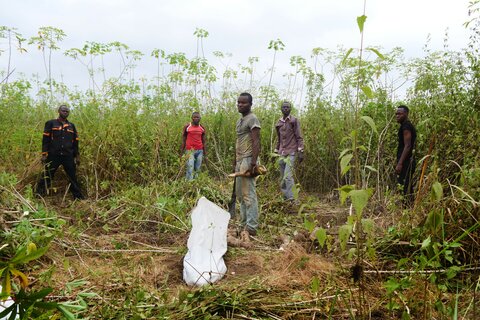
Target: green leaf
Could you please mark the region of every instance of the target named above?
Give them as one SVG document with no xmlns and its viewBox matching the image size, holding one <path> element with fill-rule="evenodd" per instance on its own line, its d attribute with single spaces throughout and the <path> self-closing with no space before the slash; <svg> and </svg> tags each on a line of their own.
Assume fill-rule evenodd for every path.
<svg viewBox="0 0 480 320">
<path fill-rule="evenodd" d="M 65 302 L 61 303 L 58 304 L 61 305 L 67 308 L 72 310 L 77 311 L 85 310 L 86 308 L 85 306 L 78 304 L 71 303 Z"/>
<path fill-rule="evenodd" d="M 11 293 L 11 283 L 10 272 L 8 268 L 7 268 L 4 273 L 4 276 L 2 282 L 2 289 L 1 293 L 2 297 L 7 296 L 9 296 Z"/>
<path fill-rule="evenodd" d="M 60 312 L 61 310 L 61 312 L 66 319 L 71 320 L 75 320 L 75 318 L 74 314 L 70 312 L 67 308 L 62 305 L 58 305 L 57 307 Z"/>
<path fill-rule="evenodd" d="M 345 149 L 341 152 L 339 157 L 337 158 L 340 159 L 348 152 L 352 150 L 350 148 L 346 148 L 348 149 Z"/>
<path fill-rule="evenodd" d="M 378 133 L 374 120 L 371 117 L 367 116 L 362 116 L 361 119 L 365 121 L 371 128 L 377 135 Z"/>
<path fill-rule="evenodd" d="M 347 198 L 350 191 L 354 190 L 354 186 L 352 185 L 345 185 L 340 188 L 337 189 L 340 191 L 340 200 L 341 204 L 344 204 Z"/>
<path fill-rule="evenodd" d="M 39 300 L 44 298 L 54 290 L 50 287 L 48 287 L 43 289 L 42 289 L 36 292 L 32 292 L 28 297 L 32 300 Z"/>
<path fill-rule="evenodd" d="M 387 292 L 387 294 L 391 294 L 400 287 L 401 284 L 394 279 L 391 278 L 384 283 L 384 287 L 386 288 Z"/>
<path fill-rule="evenodd" d="M 365 168 L 370 170 L 370 171 L 378 173 L 378 170 L 371 166 L 367 165 L 366 164 Z"/>
<path fill-rule="evenodd" d="M 461 247 L 462 245 L 462 244 L 458 242 L 456 242 L 449 244 L 448 247 L 453 248 Z"/>
<path fill-rule="evenodd" d="M 373 48 L 367 48 L 367 50 L 374 52 L 378 57 L 379 58 L 382 60 L 386 59 L 385 58 L 384 55 L 380 53 L 377 49 Z"/>
<path fill-rule="evenodd" d="M 89 298 L 98 297 L 98 294 L 93 292 L 82 292 L 77 295 L 80 297 Z"/>
<path fill-rule="evenodd" d="M 340 226 L 338 232 L 339 232 L 339 236 L 340 246 L 343 251 L 344 249 L 345 251 L 347 242 L 351 234 L 353 227 L 352 225 L 346 224 L 348 225 L 344 225 Z"/>
<path fill-rule="evenodd" d="M 308 232 L 312 232 L 315 227 L 315 222 L 311 220 L 310 220 L 305 217 L 304 222 L 304 226 L 306 230 L 307 228 Z"/>
<path fill-rule="evenodd" d="M 349 163 L 353 157 L 353 154 L 347 154 L 343 156 L 340 161 L 341 173 L 343 175 L 347 173 L 350 168 Z"/>
<path fill-rule="evenodd" d="M 362 32 L 363 34 L 364 24 L 367 18 L 367 16 L 363 15 L 358 17 L 357 18 L 357 23 L 361 34 Z"/>
<path fill-rule="evenodd" d="M 353 49 L 354 48 L 349 48 L 351 49 L 348 49 L 345 55 L 340 64 L 342 67 L 346 62 L 346 61 L 351 53 L 352 53 Z"/>
<path fill-rule="evenodd" d="M 431 243 L 431 238 L 429 235 L 429 237 L 425 239 L 422 243 L 421 247 L 422 249 L 425 248 L 429 247 L 429 246 Z"/>
<path fill-rule="evenodd" d="M 327 238 L 327 234 L 325 229 L 323 228 L 319 228 L 316 232 L 316 234 L 315 234 L 321 248 L 323 248 L 325 244 L 325 242 Z"/>
<path fill-rule="evenodd" d="M 432 189 L 435 197 L 437 201 L 440 201 L 443 197 L 443 188 L 441 184 L 437 181 L 435 181 L 432 186 Z"/>
<path fill-rule="evenodd" d="M 366 98 L 372 99 L 374 96 L 373 92 L 371 88 L 368 86 L 366 85 L 361 87 L 362 92 L 368 97 Z"/>
<path fill-rule="evenodd" d="M 311 289 L 313 293 L 318 293 L 320 288 L 320 281 L 318 277 L 316 276 L 315 275 L 312 279 L 311 285 Z"/>
<path fill-rule="evenodd" d="M 10 262 L 13 264 L 24 264 L 33 260 L 37 259 L 43 255 L 48 250 L 48 246 L 41 248 L 34 251 L 29 254 L 23 255 L 25 254 L 16 255 Z M 24 254 L 26 251 L 21 250 Z"/>
<path fill-rule="evenodd" d="M 369 190 L 365 189 L 360 189 L 362 190 L 354 190 L 350 191 L 349 196 L 351 198 L 352 202 L 353 205 L 357 214 L 357 216 L 361 215 L 368 202 L 369 196 L 370 198 Z"/>
<path fill-rule="evenodd" d="M 443 211 L 441 210 L 435 209 L 428 213 L 424 226 L 429 229 L 433 232 L 437 232 L 442 227 L 443 223 Z"/>
</svg>

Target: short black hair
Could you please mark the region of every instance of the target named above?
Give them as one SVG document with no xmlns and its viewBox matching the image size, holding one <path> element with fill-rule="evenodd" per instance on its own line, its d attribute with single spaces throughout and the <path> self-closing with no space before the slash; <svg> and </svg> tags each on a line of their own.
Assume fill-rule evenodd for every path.
<svg viewBox="0 0 480 320">
<path fill-rule="evenodd" d="M 195 111 L 192 113 L 192 117 L 196 114 L 200 115 L 200 112 L 196 111 Z"/>
<path fill-rule="evenodd" d="M 404 110 L 408 115 L 409 111 L 409 108 L 405 105 L 400 105 L 396 108 L 399 109 L 404 109 Z"/>
<path fill-rule="evenodd" d="M 246 92 L 244 92 L 239 95 L 241 96 L 245 96 L 247 97 L 250 104 L 253 104 L 253 98 L 251 94 Z"/>
<path fill-rule="evenodd" d="M 68 105 L 64 104 L 62 104 L 58 107 L 57 111 L 58 110 L 59 112 L 62 107 L 69 109 Z"/>
</svg>

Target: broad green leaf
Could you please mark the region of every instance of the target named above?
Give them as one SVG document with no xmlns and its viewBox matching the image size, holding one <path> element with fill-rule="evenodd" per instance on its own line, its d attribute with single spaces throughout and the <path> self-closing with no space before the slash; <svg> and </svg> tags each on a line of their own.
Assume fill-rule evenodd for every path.
<svg viewBox="0 0 480 320">
<path fill-rule="evenodd" d="M 361 34 L 362 32 L 363 34 L 364 24 L 367 18 L 367 16 L 363 15 L 358 17 L 357 18 L 357 23 Z"/>
<path fill-rule="evenodd" d="M 431 242 L 431 238 L 429 235 L 429 237 L 425 239 L 422 243 L 421 248 L 425 248 L 429 247 L 429 246 Z"/>
<path fill-rule="evenodd" d="M 357 135 L 357 130 L 352 130 L 350 133 L 350 135 L 351 139 L 355 139 L 355 138 Z"/>
<path fill-rule="evenodd" d="M 24 264 L 33 260 L 37 259 L 43 255 L 48 249 L 48 246 L 41 248 L 34 251 L 29 254 L 24 255 L 20 255 L 13 258 L 10 262 L 13 264 Z"/>
<path fill-rule="evenodd" d="M 443 223 L 443 210 L 433 209 L 427 216 L 425 223 L 425 227 L 430 229 L 430 230 L 434 232 L 438 230 L 442 227 Z"/>
<path fill-rule="evenodd" d="M 345 55 L 340 64 L 341 65 L 343 66 L 346 62 L 346 61 L 351 53 L 352 53 L 353 49 L 354 48 L 349 48 L 351 49 L 348 49 Z"/>
<path fill-rule="evenodd" d="M 443 188 L 441 184 L 437 181 L 435 181 L 432 186 L 432 189 L 434 193 L 434 195 L 437 201 L 440 201 L 443 197 Z"/>
<path fill-rule="evenodd" d="M 385 58 L 384 55 L 380 53 L 377 49 L 373 48 L 367 48 L 367 50 L 374 52 L 378 57 L 379 58 L 382 60 L 386 59 Z"/>
<path fill-rule="evenodd" d="M 339 236 L 340 246 L 342 250 L 345 250 L 346 248 L 347 242 L 351 234 L 353 227 L 352 225 L 346 224 L 348 225 L 344 225 L 340 226 L 338 232 L 339 232 Z"/>
<path fill-rule="evenodd" d="M 30 294 L 29 297 L 32 300 L 37 300 L 42 299 L 52 292 L 54 290 L 50 287 L 48 287 L 43 289 L 42 289 L 36 292 Z"/>
<path fill-rule="evenodd" d="M 356 148 L 359 150 L 366 152 L 368 151 L 367 147 L 363 146 L 365 145 L 360 145 Z"/>
<path fill-rule="evenodd" d="M 318 241 L 321 248 L 323 248 L 325 244 L 325 242 L 327 238 L 327 234 L 325 229 L 323 228 L 319 228 L 316 232 L 316 237 Z"/>
<path fill-rule="evenodd" d="M 69 311 L 66 307 L 62 305 L 58 305 L 57 307 L 59 311 L 60 310 L 64 317 L 68 320 L 75 320 L 75 318 L 74 314 Z"/>
<path fill-rule="evenodd" d="M 349 194 L 350 199 L 351 197 L 352 203 L 353 205 L 357 214 L 357 216 L 360 216 L 367 204 L 370 196 L 369 191 L 365 189 L 360 189 L 362 190 L 352 190 Z"/>
<path fill-rule="evenodd" d="M 354 190 L 354 186 L 352 185 L 345 185 L 340 188 L 337 189 L 340 191 L 340 200 L 341 204 L 344 204 L 347 198 L 350 191 Z"/>
<path fill-rule="evenodd" d="M 366 98 L 372 99 L 374 96 L 373 92 L 371 88 L 368 86 L 366 85 L 361 87 L 362 92 L 368 97 Z"/>
<path fill-rule="evenodd" d="M 387 294 L 391 294 L 400 287 L 401 284 L 394 279 L 392 278 L 391 278 L 384 283 L 384 287 L 386 288 L 387 292 Z"/>
<path fill-rule="evenodd" d="M 312 232 L 315 227 L 315 222 L 309 219 L 305 218 L 304 221 L 304 225 L 305 229 L 309 230 L 308 231 L 308 232 Z"/>
<path fill-rule="evenodd" d="M 348 165 L 353 157 L 353 154 L 347 154 L 343 156 L 340 161 L 341 173 L 343 176 L 349 170 L 350 166 L 348 166 Z"/>
<path fill-rule="evenodd" d="M 371 128 L 377 135 L 378 133 L 374 120 L 371 117 L 367 116 L 362 116 L 361 119 L 365 121 Z"/>
<path fill-rule="evenodd" d="M 346 148 L 348 149 L 345 149 L 341 152 L 339 157 L 337 158 L 340 159 L 348 152 L 352 150 L 350 148 Z"/>
</svg>

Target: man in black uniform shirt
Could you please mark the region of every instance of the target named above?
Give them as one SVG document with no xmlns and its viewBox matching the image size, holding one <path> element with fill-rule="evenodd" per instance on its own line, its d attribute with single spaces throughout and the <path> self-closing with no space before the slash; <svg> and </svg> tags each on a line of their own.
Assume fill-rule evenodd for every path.
<svg viewBox="0 0 480 320">
<path fill-rule="evenodd" d="M 396 114 L 396 119 L 400 126 L 398 133 L 398 138 L 397 161 L 395 171 L 398 176 L 398 183 L 403 185 L 403 192 L 405 203 L 411 205 L 414 199 L 413 186 L 413 176 L 415 169 L 415 160 L 413 155 L 416 139 L 416 132 L 415 128 L 408 118 L 409 111 L 408 107 L 404 105 L 400 105 L 397 109 Z"/>
<path fill-rule="evenodd" d="M 45 166 L 44 176 L 38 182 L 36 193 L 43 197 L 50 186 L 54 175 L 59 166 L 62 165 L 71 183 L 70 189 L 75 199 L 82 199 L 84 198 L 81 192 L 76 176 L 76 167 L 79 163 L 79 149 L 78 134 L 74 124 L 68 121 L 69 109 L 66 105 L 61 105 L 58 110 L 59 118 L 47 121 L 44 128 L 42 144 L 42 162 Z"/>
</svg>

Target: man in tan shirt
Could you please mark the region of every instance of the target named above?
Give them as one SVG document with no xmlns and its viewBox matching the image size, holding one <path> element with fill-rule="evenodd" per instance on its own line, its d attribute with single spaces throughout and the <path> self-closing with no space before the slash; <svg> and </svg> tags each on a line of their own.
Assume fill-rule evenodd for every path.
<svg viewBox="0 0 480 320">
<path fill-rule="evenodd" d="M 243 93 L 238 97 L 237 104 L 238 111 L 243 116 L 237 121 L 236 128 L 237 139 L 236 139 L 235 162 L 235 172 L 250 172 L 250 176 L 237 176 L 235 184 L 237 197 L 240 201 L 240 224 L 247 230 L 250 235 L 256 235 L 258 224 L 258 203 L 256 191 L 254 172 L 258 162 L 258 158 L 260 151 L 260 123 L 256 115 L 251 112 L 253 97 L 248 93 Z"/>
</svg>

